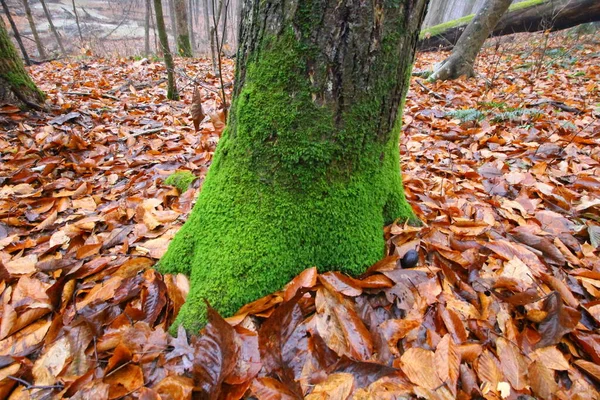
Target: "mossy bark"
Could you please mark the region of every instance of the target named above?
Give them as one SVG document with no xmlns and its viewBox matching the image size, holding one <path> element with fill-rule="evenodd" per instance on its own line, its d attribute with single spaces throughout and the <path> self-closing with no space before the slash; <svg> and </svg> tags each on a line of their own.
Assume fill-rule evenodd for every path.
<svg viewBox="0 0 600 400">
<path fill-rule="evenodd" d="M 3 22 L 0 19 L 0 104 L 5 103 L 9 103 L 32 108 L 39 109 L 44 100 L 44 95 L 37 87 L 30 77 L 15 49 L 11 41 Z"/>
<path fill-rule="evenodd" d="M 186 0 L 174 0 L 175 12 L 176 16 L 177 32 L 177 50 L 179 55 L 183 57 L 193 57 L 189 33 Z"/>
<path fill-rule="evenodd" d="M 29 56 L 24 46 L 22 41 L 21 36 L 15 23 L 11 15 L 5 0 L 0 0 L 0 2 L 13 31 L 15 39 L 17 42 L 23 56 L 26 65 L 31 65 L 31 60 L 30 62 Z"/>
<path fill-rule="evenodd" d="M 219 144 L 199 198 L 189 218 L 173 240 L 158 267 L 165 273 L 180 272 L 191 275 L 191 291 L 174 324 L 195 332 L 206 321 L 204 298 L 223 315 L 231 315 L 244 304 L 279 289 L 304 268 L 316 266 L 321 270 L 339 270 L 356 276 L 384 255 L 383 225 L 397 219 L 415 219 L 414 214 L 403 193 L 398 147 L 402 104 L 406 92 L 426 0 L 339 2 L 335 0 L 304 0 L 299 2 L 278 0 L 245 0 L 237 62 L 235 87 L 228 126 Z"/>
<path fill-rule="evenodd" d="M 168 38 L 165 25 L 162 4 L 162 0 L 153 0 L 156 18 L 156 25 L 158 32 L 159 39 L 167 71 L 168 87 L 167 98 L 171 100 L 176 100 L 180 98 L 177 90 L 174 73 L 174 62 L 172 54 L 169 47 Z"/>
</svg>

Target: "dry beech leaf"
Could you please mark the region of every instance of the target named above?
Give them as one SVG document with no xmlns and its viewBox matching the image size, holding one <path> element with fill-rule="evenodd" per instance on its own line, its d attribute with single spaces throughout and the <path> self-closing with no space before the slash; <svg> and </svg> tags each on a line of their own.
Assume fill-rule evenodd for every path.
<svg viewBox="0 0 600 400">
<path fill-rule="evenodd" d="M 563 305 L 562 300 L 558 292 L 554 291 L 544 300 L 543 308 L 548 314 L 546 318 L 539 324 L 539 329 L 542 339 L 536 344 L 536 348 L 540 348 L 559 343 L 563 336 L 573 330 L 579 322 L 581 315 L 577 310 Z"/>
<path fill-rule="evenodd" d="M 307 400 L 319 400 L 336 399 L 343 400 L 348 399 L 353 389 L 354 381 L 354 376 L 349 373 L 335 373 L 328 376 L 328 378 L 323 382 L 317 384 L 309 395 L 304 397 Z"/>
<path fill-rule="evenodd" d="M 446 334 L 438 344 L 434 354 L 434 358 L 437 374 L 441 381 L 445 383 L 452 393 L 456 396 L 456 387 L 460 372 L 460 355 L 457 346 L 454 342 L 450 334 Z"/>
<path fill-rule="evenodd" d="M 496 344 L 497 352 L 504 375 L 511 385 L 516 390 L 522 390 L 527 384 L 526 380 L 528 363 L 520 351 L 516 345 L 501 337 L 497 339 Z"/>
<path fill-rule="evenodd" d="M 546 399 L 551 399 L 558 389 L 558 386 L 554 379 L 554 373 L 542 363 L 538 361 L 534 361 L 529 365 L 528 374 L 530 385 L 534 395 L 535 395 L 539 398 Z"/>
<path fill-rule="evenodd" d="M 200 128 L 200 124 L 205 116 L 202 106 L 202 99 L 200 91 L 196 85 L 194 89 L 190 111 L 190 112 L 194 126 L 196 132 L 198 132 Z"/>
<path fill-rule="evenodd" d="M 420 348 L 410 348 L 401 356 L 402 368 L 403 371 L 414 384 L 430 390 L 433 390 L 439 387 L 443 383 L 438 376 L 436 369 L 434 352 Z"/>
<path fill-rule="evenodd" d="M 251 387 L 252 394 L 256 396 L 258 400 L 298 400 L 302 397 L 296 395 L 285 386 L 284 384 L 279 381 L 269 377 L 264 377 L 253 380 Z"/>
</svg>

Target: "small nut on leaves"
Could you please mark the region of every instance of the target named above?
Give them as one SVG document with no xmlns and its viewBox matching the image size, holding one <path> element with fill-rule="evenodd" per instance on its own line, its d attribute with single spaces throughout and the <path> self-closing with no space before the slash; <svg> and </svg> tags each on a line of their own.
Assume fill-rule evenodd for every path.
<svg viewBox="0 0 600 400">
<path fill-rule="evenodd" d="M 414 268 L 418 263 L 419 259 L 419 255 L 417 251 L 413 249 L 412 249 L 405 253 L 401 260 L 401 267 L 404 268 Z"/>
</svg>

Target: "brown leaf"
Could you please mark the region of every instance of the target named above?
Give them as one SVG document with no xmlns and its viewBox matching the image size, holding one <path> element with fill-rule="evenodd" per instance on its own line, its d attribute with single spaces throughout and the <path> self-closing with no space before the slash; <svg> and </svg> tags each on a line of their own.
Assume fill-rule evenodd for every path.
<svg viewBox="0 0 600 400">
<path fill-rule="evenodd" d="M 580 359 L 575 361 L 575 364 L 593 378 L 599 383 L 600 383 L 600 366 L 594 363 L 584 360 Z"/>
<path fill-rule="evenodd" d="M 191 400 L 194 386 L 194 381 L 190 378 L 179 376 L 168 376 L 162 380 L 152 388 L 161 396 L 161 400 Z"/>
<path fill-rule="evenodd" d="M 452 393 L 456 396 L 457 384 L 460 371 L 460 363 L 461 361 L 457 346 L 454 342 L 450 334 L 446 334 L 438 344 L 434 354 L 434 358 L 437 374 L 441 381 L 445 383 Z"/>
<path fill-rule="evenodd" d="M 369 332 L 357 314 L 351 302 L 340 294 L 335 292 L 331 292 L 324 288 L 318 288 L 315 302 L 316 308 L 316 322 L 317 330 L 328 346 L 340 356 L 344 355 L 351 358 L 362 361 L 366 361 L 370 360 L 373 350 L 373 343 Z"/>
<path fill-rule="evenodd" d="M 311 393 L 305 397 L 306 400 L 333 399 L 345 400 L 349 397 L 353 389 L 354 381 L 354 376 L 349 373 L 335 373 L 328 376 L 326 380 L 316 385 Z"/>
<path fill-rule="evenodd" d="M 139 366 L 131 364 L 122 366 L 124 367 L 117 369 L 112 373 L 110 373 L 102 380 L 106 383 L 110 385 L 109 392 L 109 399 L 117 399 L 127 394 L 144 386 L 144 378 L 142 370 Z"/>
<path fill-rule="evenodd" d="M 409 332 L 421 325 L 422 321 L 414 319 L 389 319 L 380 324 L 378 328 L 385 338 L 392 353 L 399 356 L 400 354 L 397 344 L 399 340 L 403 339 Z"/>
<path fill-rule="evenodd" d="M 196 132 L 199 131 L 200 124 L 205 116 L 202 106 L 202 99 L 200 91 L 196 85 L 194 89 L 190 111 L 190 112 L 194 126 Z"/>
<path fill-rule="evenodd" d="M 511 385 L 516 390 L 522 390 L 527 384 L 526 380 L 527 372 L 527 363 L 522 355 L 516 345 L 501 337 L 496 340 L 497 353 L 504 375 Z"/>
<path fill-rule="evenodd" d="M 539 331 L 543 338 L 536 344 L 536 348 L 541 348 L 559 343 L 563 336 L 573 330 L 577 325 L 581 317 L 581 313 L 570 307 L 564 306 L 561 298 L 557 291 L 553 291 L 544 301 L 543 306 L 543 310 L 547 312 L 547 316 L 539 325 Z"/>
<path fill-rule="evenodd" d="M 259 338 L 257 333 L 238 326 L 236 328 L 235 343 L 238 350 L 236 360 L 236 364 L 231 374 L 226 379 L 226 383 L 232 385 L 240 384 L 251 381 L 258 373 L 262 369 L 261 357 L 259 349 Z"/>
<path fill-rule="evenodd" d="M 0 356 L 22 357 L 30 354 L 37 349 L 43 340 L 51 325 L 51 321 L 39 320 L 1 341 L 0 342 Z"/>
<path fill-rule="evenodd" d="M 288 301 L 294 297 L 299 289 L 304 288 L 310 288 L 316 285 L 318 273 L 316 267 L 306 269 L 299 274 L 291 281 L 285 286 L 284 290 L 283 300 Z"/>
<path fill-rule="evenodd" d="M 427 389 L 433 390 L 441 386 L 443 382 L 441 381 L 436 372 L 435 359 L 434 352 L 420 348 L 410 348 L 401 356 L 402 370 L 415 385 L 421 386 Z"/>
<path fill-rule="evenodd" d="M 346 296 L 353 297 L 359 296 L 362 292 L 360 285 L 356 280 L 339 272 L 333 271 L 319 275 L 319 281 L 330 291 L 336 291 Z"/>
<path fill-rule="evenodd" d="M 203 334 L 198 340 L 195 346 L 195 352 L 193 373 L 196 386 L 209 398 L 218 398 L 220 393 L 222 384 L 232 372 L 235 367 L 235 358 L 236 354 L 235 339 L 235 331 L 214 309 L 207 304 L 208 323 Z"/>
<path fill-rule="evenodd" d="M 528 373 L 530 384 L 533 394 L 542 399 L 551 399 L 558 390 L 558 386 L 554 379 L 554 373 L 542 363 L 538 361 L 533 361 L 528 368 Z"/>
<path fill-rule="evenodd" d="M 466 342 L 468 336 L 462 319 L 457 313 L 450 309 L 446 309 L 443 305 L 440 305 L 439 309 L 441 317 L 449 333 L 451 333 L 453 338 L 456 343 L 461 344 Z"/>
<path fill-rule="evenodd" d="M 474 366 L 478 377 L 482 385 L 482 391 L 487 392 L 483 389 L 497 391 L 498 383 L 504 381 L 504 376 L 500 368 L 500 364 L 497 358 L 487 350 L 485 350 L 476 361 Z"/>
<path fill-rule="evenodd" d="M 270 377 L 264 377 L 253 380 L 251 388 L 252 394 L 256 396 L 258 400 L 297 400 L 301 398 L 288 389 L 284 384 Z"/>
</svg>

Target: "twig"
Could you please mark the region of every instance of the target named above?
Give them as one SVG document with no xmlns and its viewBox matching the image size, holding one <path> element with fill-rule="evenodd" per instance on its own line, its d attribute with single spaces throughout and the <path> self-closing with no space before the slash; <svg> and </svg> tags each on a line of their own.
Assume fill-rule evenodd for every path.
<svg viewBox="0 0 600 400">
<path fill-rule="evenodd" d="M 420 80 L 416 79 L 417 84 L 423 88 L 428 94 L 440 100 L 444 100 L 443 96 L 426 87 Z"/>
<path fill-rule="evenodd" d="M 62 389 L 65 387 L 61 384 L 49 385 L 34 385 L 20 378 L 10 375 L 7 376 L 7 377 L 24 385 L 26 390 L 43 389 Z"/>
<path fill-rule="evenodd" d="M 72 91 L 64 93 L 68 95 L 80 96 L 89 97 L 93 96 L 93 93 L 89 92 L 77 92 Z M 117 101 L 121 100 L 118 97 L 107 94 L 101 93 L 103 94 L 100 94 L 101 97 L 111 99 Z"/>
<path fill-rule="evenodd" d="M 571 107 L 562 102 L 558 101 L 550 100 L 542 100 L 542 101 L 535 103 L 534 103 L 528 105 L 533 107 L 542 105 L 546 104 L 549 104 L 564 111 L 579 114 L 583 113 L 584 112 L 579 109 L 574 107 Z"/>
<path fill-rule="evenodd" d="M 129 137 L 133 137 L 133 138 L 148 134 L 155 133 L 162 131 L 165 128 L 161 127 L 159 128 L 154 128 L 146 130 L 136 132 L 126 137 L 119 138 L 119 140 L 124 141 L 126 141 Z"/>
</svg>

